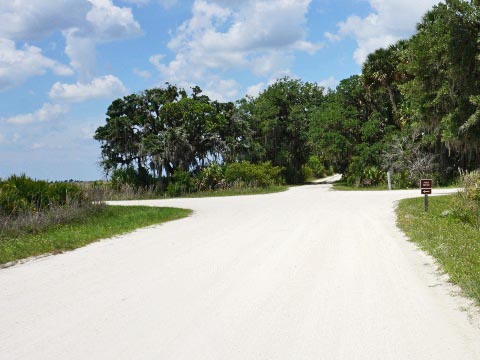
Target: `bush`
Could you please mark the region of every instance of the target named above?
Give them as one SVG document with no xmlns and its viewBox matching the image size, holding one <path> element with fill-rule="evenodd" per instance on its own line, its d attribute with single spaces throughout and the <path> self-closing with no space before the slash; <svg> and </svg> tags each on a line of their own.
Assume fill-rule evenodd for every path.
<svg viewBox="0 0 480 360">
<path fill-rule="evenodd" d="M 391 169 L 395 172 L 407 174 L 408 183 L 412 185 L 416 183 L 417 187 L 421 178 L 433 178 L 437 168 L 438 168 L 437 157 L 423 149 L 420 139 L 422 135 L 418 131 L 413 134 L 405 134 L 402 136 L 395 136 L 392 140 L 387 149 L 383 154 L 383 160 L 385 168 Z"/>
<path fill-rule="evenodd" d="M 327 176 L 331 176 L 335 174 L 335 171 L 332 165 L 331 165 L 327 168 L 326 173 Z"/>
<path fill-rule="evenodd" d="M 403 189 L 417 186 L 419 186 L 415 184 L 410 180 L 409 175 L 407 171 L 403 171 L 401 172 L 393 173 L 392 176 L 392 186 L 396 189 Z"/>
<path fill-rule="evenodd" d="M 360 159 L 360 158 L 355 156 L 353 157 L 352 157 L 351 161 L 345 174 L 346 181 L 348 185 L 352 186 L 353 185 L 359 187 L 362 179 L 364 167 L 363 163 Z"/>
<path fill-rule="evenodd" d="M 386 178 L 387 176 L 385 172 L 381 170 L 374 166 L 371 166 L 364 169 L 361 180 L 364 185 L 369 184 L 373 186 L 377 186 L 381 184 L 385 183 Z"/>
<path fill-rule="evenodd" d="M 455 198 L 454 207 L 452 212 L 454 217 L 455 217 L 463 222 L 479 227 L 480 203 L 480 169 L 475 171 L 461 174 L 462 184 L 463 188 L 462 191 L 458 192 Z"/>
<path fill-rule="evenodd" d="M 311 180 L 314 178 L 313 171 L 308 165 L 303 165 L 301 169 L 299 178 L 303 179 L 302 183 L 303 182 Z"/>
<path fill-rule="evenodd" d="M 112 186 L 116 188 L 120 188 L 124 185 L 132 186 L 137 189 L 150 187 L 155 182 L 154 179 L 148 172 L 145 168 L 134 169 L 133 167 L 122 168 L 116 169 L 112 172 L 111 179 Z"/>
<path fill-rule="evenodd" d="M 96 191 L 81 189 L 78 185 L 69 183 L 49 183 L 45 181 L 34 180 L 24 175 L 18 176 L 14 175 L 5 180 L 0 182 L 0 238 L 7 238 L 27 234 L 37 233 L 52 226 L 78 220 L 92 214 L 101 209 L 103 205 L 101 195 Z"/>
<path fill-rule="evenodd" d="M 307 165 L 309 169 L 311 169 L 313 177 L 320 178 L 327 176 L 327 171 L 322 161 L 316 156 L 310 156 L 308 161 L 306 165 Z"/>
<path fill-rule="evenodd" d="M 0 182 L 0 213 L 7 215 L 16 215 L 23 212 L 34 211 L 38 212 L 54 206 L 62 206 L 74 203 L 83 203 L 86 197 L 80 187 L 74 184 L 66 183 L 57 183 L 51 184 L 45 181 L 38 180 L 34 180 L 24 175 L 18 176 L 14 175 L 3 181 Z"/>
<path fill-rule="evenodd" d="M 167 194 L 170 196 L 178 196 L 184 194 L 189 193 L 195 190 L 195 185 L 192 177 L 189 172 L 181 170 L 177 170 L 172 176 L 169 183 L 167 187 Z"/>
<path fill-rule="evenodd" d="M 386 172 L 382 170 L 375 166 L 371 166 L 365 165 L 364 161 L 359 157 L 353 157 L 346 174 L 346 180 L 348 185 L 359 187 L 360 186 L 377 186 L 385 183 L 387 179 Z"/>
<path fill-rule="evenodd" d="M 272 166 L 271 162 L 266 162 L 258 164 L 253 164 L 245 160 L 244 162 L 225 164 L 225 181 L 230 186 L 262 187 L 267 187 L 275 185 L 283 184 L 284 180 L 281 175 L 283 168 L 276 166 Z"/>
<path fill-rule="evenodd" d="M 195 180 L 196 187 L 198 191 L 202 191 L 213 190 L 223 186 L 225 183 L 224 172 L 224 168 L 217 163 L 213 163 L 208 166 L 204 168 L 196 175 Z"/>
</svg>

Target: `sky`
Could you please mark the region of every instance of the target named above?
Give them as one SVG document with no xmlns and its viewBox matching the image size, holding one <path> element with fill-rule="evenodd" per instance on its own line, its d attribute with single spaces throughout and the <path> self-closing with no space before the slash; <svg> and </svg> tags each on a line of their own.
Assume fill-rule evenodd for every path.
<svg viewBox="0 0 480 360">
<path fill-rule="evenodd" d="M 106 110 L 113 100 L 129 94 L 171 83 L 187 89 L 197 85 L 211 98 L 221 101 L 235 101 L 247 95 L 256 96 L 278 78 L 286 76 L 320 84 L 326 88 L 335 88 L 339 81 L 361 72 L 361 65 L 369 53 L 412 35 L 423 14 L 439 2 L 432 0 L 5 0 L 0 0 L 0 178 L 23 173 L 34 178 L 50 180 L 92 180 L 106 178 L 100 166 L 100 144 L 92 138 L 96 128 L 104 124 Z"/>
</svg>

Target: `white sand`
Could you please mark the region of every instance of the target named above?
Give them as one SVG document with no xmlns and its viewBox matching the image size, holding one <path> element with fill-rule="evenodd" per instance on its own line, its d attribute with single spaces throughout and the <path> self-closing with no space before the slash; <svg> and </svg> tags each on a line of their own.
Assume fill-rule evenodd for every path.
<svg viewBox="0 0 480 360">
<path fill-rule="evenodd" d="M 90 359 L 221 360 L 386 359 L 480 359 L 480 331 L 478 326 L 460 306 L 466 303 L 461 297 L 451 295 L 451 288 L 437 274 L 430 258 L 414 248 L 395 227 L 394 202 L 400 198 L 418 196 L 419 191 L 379 192 L 329 192 L 329 185 L 312 185 L 292 189 L 284 193 L 255 196 L 130 202 L 155 206 L 174 206 L 195 209 L 191 217 L 100 242 L 65 254 L 46 257 L 0 270 L 0 359 Z"/>
</svg>

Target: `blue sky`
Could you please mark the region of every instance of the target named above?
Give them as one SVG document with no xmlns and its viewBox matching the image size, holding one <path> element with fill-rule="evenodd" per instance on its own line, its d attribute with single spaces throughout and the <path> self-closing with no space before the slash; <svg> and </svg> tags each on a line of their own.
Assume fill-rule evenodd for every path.
<svg viewBox="0 0 480 360">
<path fill-rule="evenodd" d="M 36 178 L 55 180 L 73 179 L 91 180 L 104 178 L 99 165 L 100 145 L 91 138 L 96 128 L 104 123 L 107 107 L 116 98 L 169 82 L 187 88 L 198 84 L 208 96 L 222 101 L 236 100 L 248 94 L 255 96 L 276 79 L 286 75 L 334 88 L 339 81 L 360 71 L 362 63 L 369 52 L 411 35 L 424 13 L 439 1 L 429 0 L 187 0 L 20 0 L 14 1 L 0 0 L 0 167 L 0 177 L 23 173 Z"/>
</svg>

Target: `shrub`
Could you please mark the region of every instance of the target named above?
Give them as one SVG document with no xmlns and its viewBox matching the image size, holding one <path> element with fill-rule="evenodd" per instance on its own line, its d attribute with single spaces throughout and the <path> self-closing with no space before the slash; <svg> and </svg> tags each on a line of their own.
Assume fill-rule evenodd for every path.
<svg viewBox="0 0 480 360">
<path fill-rule="evenodd" d="M 413 187 L 416 185 L 410 180 L 408 172 L 404 171 L 400 171 L 402 172 L 397 172 L 392 174 L 392 186 L 397 189 L 402 189 L 406 188 Z"/>
<path fill-rule="evenodd" d="M 111 182 L 113 187 L 120 188 L 124 185 L 128 185 L 137 188 L 146 188 L 155 183 L 154 179 L 148 172 L 145 168 L 134 169 L 133 167 L 129 166 L 130 167 L 115 169 L 112 173 L 111 178 Z"/>
<path fill-rule="evenodd" d="M 195 181 L 197 190 L 200 191 L 213 190 L 218 188 L 224 185 L 225 181 L 224 174 L 224 168 L 217 163 L 213 163 L 208 166 L 202 169 L 195 177 Z"/>
<path fill-rule="evenodd" d="M 348 185 L 350 185 L 359 186 L 361 182 L 363 174 L 364 167 L 363 163 L 359 157 L 356 156 L 352 157 L 352 158 L 348 168 L 345 174 L 346 181 Z"/>
<path fill-rule="evenodd" d="M 253 164 L 245 160 L 244 162 L 225 164 L 225 180 L 228 185 L 233 186 L 262 187 L 266 187 L 285 183 L 281 175 L 283 169 L 277 166 L 273 166 L 270 162 L 266 162 L 258 164 Z"/>
<path fill-rule="evenodd" d="M 24 175 L 19 176 L 13 175 L 4 181 L 0 182 L 0 212 L 6 215 L 16 215 L 23 212 L 30 211 L 40 211 L 55 206 L 61 206 L 68 205 L 73 202 L 80 203 L 84 202 L 85 198 L 83 191 L 77 185 L 69 183 L 57 183 L 51 184 L 45 181 L 38 180 L 34 180 Z"/>
<path fill-rule="evenodd" d="M 326 173 L 327 176 L 331 176 L 335 174 L 335 171 L 332 165 L 331 165 L 327 168 Z"/>
<path fill-rule="evenodd" d="M 327 171 L 323 163 L 318 157 L 319 156 L 310 156 L 307 165 L 311 170 L 314 177 L 319 178 L 325 177 L 327 175 Z"/>
<path fill-rule="evenodd" d="M 189 172 L 181 170 L 177 170 L 172 176 L 169 183 L 167 187 L 167 194 L 170 196 L 178 196 L 184 194 L 189 193 L 195 190 L 194 182 L 192 177 Z"/>
<path fill-rule="evenodd" d="M 376 186 L 385 183 L 386 175 L 387 174 L 383 171 L 374 166 L 371 166 L 364 169 L 361 180 L 363 181 L 361 182 L 367 182 L 371 185 Z"/>
<path fill-rule="evenodd" d="M 455 198 L 454 207 L 452 212 L 453 216 L 466 223 L 479 227 L 480 203 L 480 169 L 469 173 L 462 173 L 461 177 L 463 189 L 459 192 L 457 194 Z"/>
<path fill-rule="evenodd" d="M 4 181 L 0 181 L 0 238 L 7 238 L 29 233 L 36 233 L 54 225 L 61 224 L 79 219 L 95 212 L 102 208 L 103 204 L 101 195 L 96 192 L 80 188 L 78 185 L 70 183 L 50 183 L 39 180 L 34 180 L 24 175 L 18 176 L 13 175 Z"/>
<path fill-rule="evenodd" d="M 310 180 L 314 177 L 313 170 L 307 165 L 303 165 L 301 169 L 300 176 L 304 181 L 303 182 Z"/>
<path fill-rule="evenodd" d="M 362 185 L 365 186 L 375 186 L 380 185 L 386 182 L 387 177 L 386 172 L 382 170 L 375 166 L 371 166 L 365 165 L 363 160 L 359 157 L 353 157 L 346 174 L 346 180 L 349 185 L 353 185 L 357 187 Z"/>
<path fill-rule="evenodd" d="M 395 136 L 392 140 L 387 149 L 383 154 L 384 167 L 400 173 L 408 173 L 408 182 L 411 184 L 418 184 L 421 178 L 433 178 L 437 168 L 438 168 L 437 157 L 423 149 L 420 139 L 422 135 L 418 132 L 415 133 L 401 136 Z"/>
</svg>

